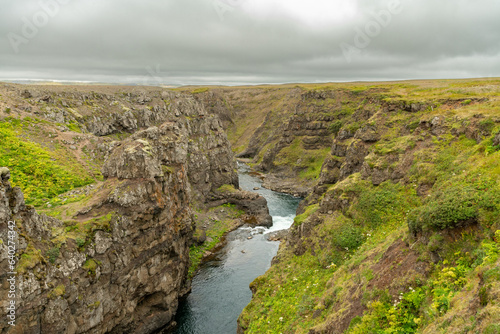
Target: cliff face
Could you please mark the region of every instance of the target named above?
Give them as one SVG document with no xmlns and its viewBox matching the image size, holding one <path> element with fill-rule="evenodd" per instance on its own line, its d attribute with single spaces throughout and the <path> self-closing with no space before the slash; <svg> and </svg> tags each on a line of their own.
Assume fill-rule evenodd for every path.
<svg viewBox="0 0 500 334">
<path fill-rule="evenodd" d="M 163 326 L 171 320 L 177 307 L 177 299 L 186 289 L 186 275 L 189 264 L 188 241 L 192 232 L 191 212 L 188 206 L 188 183 L 185 170 L 181 167 L 167 175 L 130 175 L 125 179 L 119 180 L 110 175 L 98 190 L 100 194 L 95 203 L 75 216 L 75 222 L 63 222 L 36 213 L 34 209 L 25 206 L 20 188 L 11 188 L 9 183 L 4 177 L 1 190 L 3 221 L 11 220 L 16 221 L 19 233 L 19 249 L 24 252 L 19 261 L 17 319 L 15 328 L 11 328 L 3 322 L 2 331 L 25 333 L 81 333 L 126 332 L 149 333 Z M 116 161 L 110 159 L 106 165 L 110 168 L 114 166 L 120 171 Z M 69 230 L 82 234 L 80 238 L 72 239 Z M 3 260 L 2 270 L 6 268 Z"/>
<path fill-rule="evenodd" d="M 178 298 L 189 290 L 188 271 L 190 264 L 189 253 L 195 222 L 192 206 L 203 207 L 223 184 L 238 188 L 238 181 L 231 149 L 218 117 L 207 113 L 202 105 L 189 96 L 172 92 L 146 88 L 138 92 L 129 89 L 103 87 L 91 90 L 83 87 L 27 87 L 9 85 L 4 88 L 9 112 L 4 121 L 6 137 L 13 131 L 18 131 L 12 141 L 28 139 L 38 143 L 37 149 L 49 156 L 52 151 L 58 152 L 50 160 L 57 164 L 61 156 L 65 157 L 64 165 L 82 165 L 97 181 L 82 189 L 63 194 L 54 199 L 39 197 L 39 210 L 51 215 L 39 214 L 31 205 L 26 205 L 22 189 L 10 186 L 9 177 L 34 195 L 39 194 L 23 181 L 25 164 L 18 164 L 8 172 L 3 172 L 0 193 L 0 235 L 2 284 L 6 284 L 8 226 L 4 222 L 15 221 L 17 232 L 17 316 L 15 328 L 6 323 L 7 289 L 2 288 L 1 333 L 152 333 L 170 324 L 177 309 Z M 246 198 L 238 205 L 252 209 L 254 202 L 265 206 L 261 198 Z M 258 212 L 248 212 L 248 218 L 258 216 L 267 222 L 269 216 L 260 206 Z M 58 185 L 59 175 L 44 175 L 42 180 Z M 25 157 L 35 159 L 34 164 L 46 168 L 39 158 L 29 154 Z M 227 195 L 221 203 L 232 202 L 233 196 Z"/>
<path fill-rule="evenodd" d="M 22 86 L 8 85 L 6 93 L 9 113 L 50 121 L 54 126 L 52 133 L 54 138 L 58 138 L 68 148 L 83 156 L 80 160 L 104 160 L 112 147 L 122 139 L 136 132 L 166 123 L 171 125 L 168 142 L 169 148 L 175 147 L 175 160 L 185 163 L 191 184 L 197 192 L 203 196 L 223 184 L 232 184 L 238 187 L 238 180 L 231 148 L 222 127 L 222 123 L 218 117 L 206 111 L 205 107 L 190 95 L 148 87 L 135 88 L 106 87 L 54 87 L 42 88 L 35 86 Z"/>
<path fill-rule="evenodd" d="M 256 170 L 265 173 L 264 186 L 277 191 L 300 195 L 305 197 L 312 191 L 320 174 L 323 162 L 327 158 L 336 132 L 343 126 L 342 122 L 348 115 L 353 127 L 345 127 L 343 136 L 347 139 L 353 137 L 356 125 L 365 122 L 374 114 L 377 107 L 373 97 L 365 98 L 345 89 L 325 90 L 313 90 L 284 86 L 283 87 L 238 89 L 234 90 L 227 88 L 195 94 L 195 98 L 205 105 L 208 110 L 225 120 L 224 126 L 227 130 L 238 157 L 249 159 Z M 350 166 L 359 169 L 360 166 Z"/>
<path fill-rule="evenodd" d="M 250 284 L 254 298 L 239 317 L 239 332 L 259 333 L 272 332 L 295 333 L 498 333 L 500 285 L 498 273 L 500 245 L 500 148 L 499 144 L 500 120 L 499 79 L 387 83 L 359 83 L 214 89 L 194 95 L 214 112 L 227 115 L 234 121 L 225 122 L 229 137 L 240 156 L 250 158 L 255 168 L 266 172 L 264 186 L 304 195 L 298 214 L 269 271 Z"/>
</svg>

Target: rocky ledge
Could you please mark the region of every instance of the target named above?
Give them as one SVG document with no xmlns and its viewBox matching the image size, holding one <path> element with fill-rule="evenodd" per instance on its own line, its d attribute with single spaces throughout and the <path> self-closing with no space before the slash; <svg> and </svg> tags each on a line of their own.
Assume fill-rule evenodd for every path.
<svg viewBox="0 0 500 334">
<path fill-rule="evenodd" d="M 188 288 L 186 277 L 189 264 L 188 244 L 192 233 L 192 214 L 189 205 L 189 183 L 184 165 L 171 166 L 172 170 L 167 173 L 157 168 L 160 158 L 153 158 L 144 142 L 132 140 L 114 149 L 102 170 L 106 180 L 97 190 L 88 206 L 77 213 L 72 221 L 62 221 L 43 215 L 37 214 L 33 208 L 25 205 L 23 195 L 19 188 L 12 188 L 8 179 L 8 173 L 3 173 L 0 191 L 0 221 L 15 221 L 18 232 L 18 251 L 23 253 L 17 267 L 18 273 L 17 325 L 11 329 L 4 321 L 4 315 L 0 324 L 1 332 L 28 333 L 152 333 L 170 322 L 177 309 L 177 300 Z M 7 272 L 7 258 L 1 258 L 2 274 Z M 2 239 L 6 240 L 7 228 L 3 223 L 0 232 Z M 2 289 L 2 301 L 7 301 L 6 289 Z M 2 249 L 2 256 L 8 252 Z"/>
<path fill-rule="evenodd" d="M 188 96 L 166 91 L 147 91 L 138 95 L 111 91 L 87 93 L 83 87 L 69 92 L 55 88 L 21 90 L 12 84 L 7 95 L 13 105 L 23 106 L 13 110 L 21 118 L 36 115 L 48 120 L 41 125 L 47 131 L 70 137 L 69 126 L 77 124 L 83 133 L 78 135 L 94 145 L 70 148 L 69 152 L 88 153 L 95 164 L 99 165 L 103 179 L 85 190 L 84 200 L 56 208 L 65 215 L 58 219 L 39 213 L 25 202 L 22 189 L 10 186 L 10 170 L 1 167 L 0 204 L 0 278 L 3 285 L 1 290 L 0 333 L 154 333 L 172 326 L 179 298 L 189 290 L 189 245 L 193 243 L 194 216 L 192 206 L 210 207 L 230 202 L 245 211 L 244 220 L 258 224 L 271 225 L 265 198 L 238 190 L 238 179 L 231 149 L 218 116 L 207 114 L 203 106 Z M 8 221 L 14 221 L 16 225 L 17 282 L 16 301 L 17 312 L 16 327 L 7 324 L 6 308 L 9 301 L 6 274 L 9 270 L 8 253 Z M 224 187 L 232 189 L 228 194 L 217 190 Z M 51 121 L 58 122 L 60 129 L 52 125 Z"/>
<path fill-rule="evenodd" d="M 245 216 L 241 217 L 242 223 L 257 226 L 272 227 L 272 218 L 269 213 L 266 199 L 258 194 L 252 192 L 240 190 L 233 190 L 226 192 L 216 192 L 211 194 L 209 198 L 210 202 L 208 203 L 209 207 L 214 207 L 229 203 L 234 205 L 245 212 Z"/>
</svg>

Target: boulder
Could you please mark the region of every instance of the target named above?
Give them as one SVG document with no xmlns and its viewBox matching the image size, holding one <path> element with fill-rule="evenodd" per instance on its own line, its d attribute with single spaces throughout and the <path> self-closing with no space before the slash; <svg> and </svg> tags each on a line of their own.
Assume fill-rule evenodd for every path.
<svg viewBox="0 0 500 334">
<path fill-rule="evenodd" d="M 496 146 L 500 146 L 500 132 L 498 133 L 497 133 L 493 140 L 493 145 Z"/>
<path fill-rule="evenodd" d="M 379 140 L 380 139 L 380 135 L 379 135 L 375 126 L 369 126 L 369 125 L 361 128 L 357 130 L 354 137 L 357 139 L 360 139 L 365 142 L 375 142 Z"/>
</svg>

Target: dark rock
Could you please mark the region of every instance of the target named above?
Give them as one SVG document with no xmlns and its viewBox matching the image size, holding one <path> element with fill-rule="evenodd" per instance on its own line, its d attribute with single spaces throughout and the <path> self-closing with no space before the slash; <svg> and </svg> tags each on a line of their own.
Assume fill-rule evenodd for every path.
<svg viewBox="0 0 500 334">
<path fill-rule="evenodd" d="M 357 130 L 354 137 L 362 140 L 365 142 L 375 142 L 379 140 L 380 139 L 380 135 L 378 134 L 377 129 L 373 126 L 365 126 Z"/>
<path fill-rule="evenodd" d="M 351 138 L 355 135 L 353 133 L 347 130 L 343 129 L 341 129 L 337 135 L 336 139 L 340 140 L 344 140 L 350 138 Z"/>
<path fill-rule="evenodd" d="M 431 133 L 436 136 L 441 135 L 447 132 L 447 128 L 445 124 L 445 120 L 444 116 L 436 116 L 428 123 L 430 123 Z"/>
<path fill-rule="evenodd" d="M 323 163 L 319 181 L 317 185 L 330 184 L 334 184 L 339 180 L 340 176 L 340 170 L 342 166 L 344 159 L 333 157 L 327 157 Z"/>
<path fill-rule="evenodd" d="M 413 103 L 411 104 L 410 105 L 409 111 L 413 112 L 417 112 L 423 110 L 425 110 L 427 108 L 426 106 L 422 104 Z"/>
<path fill-rule="evenodd" d="M 25 98 L 29 98 L 33 97 L 32 93 L 28 90 L 24 90 L 21 94 L 22 97 Z"/>
<path fill-rule="evenodd" d="M 265 236 L 266 240 L 271 241 L 280 241 L 285 239 L 288 234 L 288 230 L 281 230 L 277 231 L 265 234 Z"/>
<path fill-rule="evenodd" d="M 362 166 L 364 162 L 364 159 L 368 153 L 368 149 L 366 145 L 362 141 L 358 140 L 352 142 L 349 146 L 346 152 L 345 162 L 343 164 L 341 168 L 340 178 L 341 180 L 354 173 L 360 171 Z"/>
<path fill-rule="evenodd" d="M 383 182 L 389 179 L 389 174 L 387 169 L 374 169 L 372 172 L 371 180 L 373 185 L 379 185 Z"/>
<path fill-rule="evenodd" d="M 327 137 L 321 136 L 306 136 L 308 137 L 304 137 L 302 141 L 304 149 L 311 150 L 318 149 L 323 147 L 328 146 L 331 144 L 331 139 Z"/>
<path fill-rule="evenodd" d="M 115 149 L 113 151 L 106 161 L 102 169 L 102 173 L 105 178 L 115 177 L 123 179 L 144 178 L 152 178 L 164 175 L 161 166 L 160 162 L 156 157 L 158 154 L 156 146 L 145 140 L 137 139 L 139 140 L 128 141 Z"/>
<path fill-rule="evenodd" d="M 335 141 L 332 146 L 332 147 L 331 151 L 332 155 L 340 157 L 345 157 L 347 151 L 347 147 L 349 146 L 341 144 L 336 141 Z"/>
<path fill-rule="evenodd" d="M 240 190 L 234 190 L 236 191 L 226 193 L 216 192 L 212 193 L 209 197 L 210 202 L 206 203 L 210 207 L 214 207 L 229 203 L 236 205 L 238 209 L 244 210 L 245 214 L 242 218 L 243 221 L 248 224 L 268 227 L 272 227 L 272 218 L 269 214 L 269 212 L 266 199 L 258 194 L 252 192 Z"/>
<path fill-rule="evenodd" d="M 336 189 L 331 192 L 326 193 L 324 197 L 320 202 L 320 212 L 324 214 L 330 214 L 334 211 L 340 211 L 344 212 L 348 209 L 350 204 L 350 200 L 344 196 L 341 196 L 344 191 L 340 189 Z"/>
<path fill-rule="evenodd" d="M 498 133 L 497 133 L 493 140 L 493 145 L 496 146 L 500 146 L 500 132 Z"/>
<path fill-rule="evenodd" d="M 262 186 L 267 189 L 270 189 L 274 191 L 281 192 L 294 195 L 296 197 L 305 197 L 310 190 L 306 185 L 299 183 L 295 177 L 291 176 L 286 173 L 282 174 L 268 174 L 263 181 Z"/>
<path fill-rule="evenodd" d="M 193 241 L 200 245 L 204 243 L 207 239 L 206 232 L 205 230 L 198 230 L 198 229 L 194 232 L 193 237 Z"/>
</svg>

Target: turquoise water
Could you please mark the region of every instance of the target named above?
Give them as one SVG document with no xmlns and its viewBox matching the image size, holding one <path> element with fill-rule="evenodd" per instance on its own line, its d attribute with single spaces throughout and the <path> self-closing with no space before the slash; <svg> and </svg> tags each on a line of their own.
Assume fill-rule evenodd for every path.
<svg viewBox="0 0 500 334">
<path fill-rule="evenodd" d="M 248 167 L 244 165 L 239 165 L 239 171 L 240 187 L 245 190 L 257 192 L 266 198 L 273 221 L 273 226 L 269 229 L 263 228 L 242 227 L 228 234 L 227 239 L 229 243 L 217 255 L 215 260 L 205 263 L 201 267 L 198 274 L 193 278 L 191 293 L 180 304 L 176 319 L 178 325 L 175 334 L 235 334 L 237 327 L 237 319 L 242 310 L 250 301 L 252 296 L 249 285 L 255 278 L 265 273 L 277 252 L 279 243 L 267 241 L 264 234 L 274 231 L 290 228 L 300 199 L 284 194 L 265 189 L 252 190 L 256 187 L 261 187 L 261 180 L 250 175 Z"/>
</svg>

